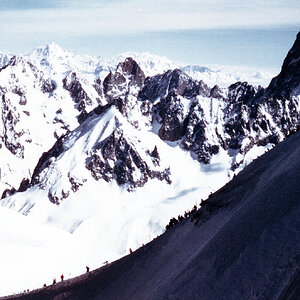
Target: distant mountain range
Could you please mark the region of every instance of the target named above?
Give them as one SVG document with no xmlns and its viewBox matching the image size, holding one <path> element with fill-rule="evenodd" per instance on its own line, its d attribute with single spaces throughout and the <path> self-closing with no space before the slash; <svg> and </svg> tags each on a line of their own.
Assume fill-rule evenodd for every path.
<svg viewBox="0 0 300 300">
<path fill-rule="evenodd" d="M 30 55 L 12 56 L 2 54 L 0 74 L 1 117 L 0 122 L 0 183 L 1 205 L 18 211 L 36 222 L 58 228 L 72 234 L 73 238 L 92 250 L 104 251 L 103 260 L 108 256 L 114 259 L 127 253 L 130 248 L 135 249 L 162 233 L 170 218 L 183 213 L 185 209 L 197 205 L 211 193 L 217 190 L 255 158 L 283 140 L 299 128 L 300 60 L 300 34 L 284 61 L 281 72 L 265 88 L 240 81 L 234 82 L 235 76 L 197 66 L 178 67 L 168 59 L 148 54 L 137 54 L 121 56 L 116 59 L 106 60 L 75 55 L 63 50 L 54 43 L 35 50 Z M 210 82 L 221 80 L 222 86 L 214 85 L 210 87 L 200 78 L 209 78 Z M 224 87 L 224 82 L 233 80 L 228 87 Z"/>
</svg>

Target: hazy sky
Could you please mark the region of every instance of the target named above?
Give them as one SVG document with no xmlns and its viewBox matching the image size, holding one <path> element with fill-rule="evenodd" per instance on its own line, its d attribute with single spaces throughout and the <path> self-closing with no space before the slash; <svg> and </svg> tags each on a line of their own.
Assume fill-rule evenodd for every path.
<svg viewBox="0 0 300 300">
<path fill-rule="evenodd" d="M 221 64 L 248 65 L 279 68 L 286 53 L 291 46 L 300 27 L 300 0 L 253 0 L 249 1 L 239 0 L 60 0 L 0 0 L 0 26 L 1 50 L 6 50 L 13 53 L 23 53 L 31 51 L 35 47 L 54 41 L 63 47 L 78 53 L 94 55 L 109 56 L 128 51 L 146 51 L 167 56 L 174 60 L 197 64 Z"/>
</svg>

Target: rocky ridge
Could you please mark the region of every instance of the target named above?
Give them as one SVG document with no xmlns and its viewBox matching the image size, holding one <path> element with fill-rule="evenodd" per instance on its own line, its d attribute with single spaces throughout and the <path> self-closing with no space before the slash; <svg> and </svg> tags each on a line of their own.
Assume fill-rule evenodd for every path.
<svg viewBox="0 0 300 300">
<path fill-rule="evenodd" d="M 28 97 L 32 101 L 36 101 L 38 94 L 29 95 L 29 85 L 21 84 L 21 78 L 30 76 L 30 89 L 44 95 L 49 99 L 42 104 L 43 117 L 39 117 L 45 125 L 52 128 L 47 132 L 47 139 L 54 141 L 53 137 L 59 141 L 53 148 L 60 147 L 62 137 L 75 129 L 76 125 L 84 126 L 94 118 L 95 114 L 106 118 L 106 105 L 116 108 L 134 130 L 141 131 L 145 130 L 155 132 L 162 140 L 177 144 L 185 151 L 189 151 L 193 157 L 203 164 L 209 164 L 213 156 L 219 153 L 221 149 L 227 152 L 231 158 L 231 167 L 233 171 L 244 164 L 244 158 L 250 150 L 257 146 L 270 146 L 282 140 L 299 126 L 299 98 L 297 94 L 299 62 L 299 34 L 284 63 L 281 72 L 266 89 L 252 86 L 245 82 L 236 82 L 226 89 L 215 86 L 210 88 L 202 81 L 194 80 L 178 68 L 147 78 L 135 60 L 129 57 L 118 64 L 115 71 L 110 71 L 103 81 L 98 78 L 91 82 L 71 70 L 67 73 L 63 71 L 63 76 L 52 78 L 44 75 L 48 72 L 39 69 L 31 61 L 21 57 L 13 57 L 0 69 L 0 75 L 5 74 L 11 78 L 8 87 L 1 83 L 2 103 L 2 148 L 19 161 L 26 161 L 26 143 L 38 144 L 33 136 L 34 123 L 29 124 L 21 130 L 17 128 L 21 118 L 36 118 L 29 109 L 25 111 Z M 149 178 L 158 177 L 170 183 L 172 170 L 160 175 L 149 169 L 148 165 L 135 150 L 135 145 L 124 138 L 124 132 L 116 127 L 102 143 L 98 144 L 85 167 L 92 172 L 94 180 L 104 179 L 108 181 L 114 179 L 120 184 L 129 184 L 131 190 L 143 185 Z M 6 191 L 2 188 L 3 198 L 12 189 L 17 190 L 19 184 L 25 180 L 35 184 L 39 181 L 30 177 L 40 157 L 36 157 L 29 169 L 19 177 L 17 184 L 6 180 Z M 137 167 L 143 175 L 137 182 L 132 179 L 133 166 Z M 58 104 L 59 101 L 67 102 L 72 111 L 72 117 L 66 117 L 66 109 Z M 279 95 L 277 91 L 284 82 L 289 82 L 289 90 Z M 50 148 L 48 143 L 40 143 L 39 156 Z M 15 95 L 14 103 L 18 101 L 18 109 L 9 98 L 11 94 Z M 45 55 L 49 57 L 53 51 L 46 49 Z M 48 115 L 51 110 L 56 110 L 48 119 Z M 147 149 L 148 156 L 155 150 Z M 155 155 L 159 158 L 159 152 L 156 147 Z M 9 172 L 2 168 L 2 174 Z M 105 161 L 96 153 L 100 152 Z M 107 148 L 112 152 L 108 156 Z M 49 69 L 49 63 L 45 64 Z"/>
</svg>

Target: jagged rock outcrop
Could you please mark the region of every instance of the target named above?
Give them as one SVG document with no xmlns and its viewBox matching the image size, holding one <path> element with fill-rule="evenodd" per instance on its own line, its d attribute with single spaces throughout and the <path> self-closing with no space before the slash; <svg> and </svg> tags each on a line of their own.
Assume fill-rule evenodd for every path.
<svg viewBox="0 0 300 300">
<path fill-rule="evenodd" d="M 89 96 L 85 89 L 84 84 L 78 77 L 75 72 L 70 72 L 63 80 L 63 87 L 70 92 L 72 98 L 76 104 L 75 107 L 81 113 L 77 116 L 80 123 L 85 119 L 88 112 L 89 112 L 99 104 L 102 104 L 103 101 L 101 100 L 102 94 L 101 81 L 102 80 L 98 79 L 91 88 L 94 88 L 94 93 L 97 93 L 96 97 Z"/>
<path fill-rule="evenodd" d="M 44 81 L 41 87 L 41 90 L 45 93 L 51 93 L 55 90 L 57 86 L 54 80 L 48 79 Z"/>
<path fill-rule="evenodd" d="M 139 66 L 131 57 L 125 59 L 125 61 L 118 64 L 116 71 L 109 73 L 103 82 L 103 91 L 108 103 L 116 105 L 124 117 L 136 128 L 146 125 L 146 126 L 150 124 L 152 119 L 152 114 L 149 108 L 147 113 L 145 105 L 137 100 L 138 94 L 144 85 L 145 77 L 144 73 Z"/>
<path fill-rule="evenodd" d="M 150 179 L 156 178 L 160 180 L 164 180 L 169 184 L 171 183 L 170 174 L 170 169 L 168 168 L 164 169 L 163 171 L 155 170 L 155 166 L 159 166 L 160 162 L 159 154 L 156 146 L 152 151 L 146 151 L 145 154 L 152 159 L 147 163 L 138 152 L 135 144 L 131 143 L 124 138 L 123 130 L 116 128 L 110 136 L 99 145 L 99 148 L 94 149 L 93 153 L 86 167 L 91 171 L 92 175 L 96 180 L 103 179 L 108 182 L 115 179 L 119 185 L 126 185 L 128 191 L 133 191 L 138 187 L 142 187 Z"/>
<path fill-rule="evenodd" d="M 159 74 L 155 76 L 147 78 L 143 88 L 139 94 L 139 99 L 143 101 L 144 100 L 148 100 L 153 103 L 156 100 L 161 99 L 165 97 L 171 93 L 175 93 L 181 96 L 185 97 L 189 99 L 198 95 L 209 96 L 210 90 L 206 84 L 201 81 L 196 81 L 194 80 L 179 69 L 169 70 L 163 74 Z"/>
<path fill-rule="evenodd" d="M 4 93 L 0 93 L 1 101 L 0 110 L 2 122 L 1 135 L 2 141 L 6 148 L 14 155 L 19 158 L 24 158 L 24 147 L 20 139 L 25 132 L 24 130 L 19 128 L 17 124 L 20 120 L 20 114 L 16 111 L 16 107 L 13 106 L 10 100 Z"/>
<path fill-rule="evenodd" d="M 150 110 L 152 115 L 152 122 L 158 122 L 159 127 L 157 132 L 161 139 L 169 141 L 177 141 L 185 149 L 189 150 L 197 157 L 198 161 L 206 164 L 210 162 L 212 156 L 218 153 L 221 148 L 232 153 L 236 151 L 243 156 L 256 145 L 263 146 L 272 143 L 277 143 L 294 130 L 299 122 L 299 99 L 293 96 L 289 98 L 270 96 L 270 88 L 254 87 L 246 82 L 238 82 L 231 85 L 227 91 L 216 86 L 211 89 L 201 82 L 197 82 L 179 70 L 174 70 L 146 79 L 143 89 L 139 92 L 139 101 L 144 101 L 145 113 L 149 115 Z M 232 165 L 233 170 L 244 162 L 241 158 L 238 162 L 234 159 Z"/>
<path fill-rule="evenodd" d="M 221 137 L 218 133 L 218 129 L 216 128 L 210 132 L 209 131 L 207 122 L 205 117 L 205 113 L 199 102 L 196 101 L 192 104 L 186 119 L 186 130 L 183 137 L 181 142 L 181 146 L 185 149 L 191 151 L 196 157 L 198 161 L 202 163 L 209 164 L 210 160 L 213 155 L 218 153 L 221 146 L 225 149 L 226 145 Z M 210 139 L 207 138 L 210 136 Z"/>
<path fill-rule="evenodd" d="M 124 62 L 119 63 L 115 72 L 110 72 L 103 82 L 103 90 L 108 102 L 112 102 L 116 99 L 124 97 L 130 93 L 136 94 L 143 85 L 145 78 L 144 73 L 139 66 L 133 59 L 129 57 L 130 58 L 126 58 Z"/>
<path fill-rule="evenodd" d="M 151 108 L 153 113 L 152 120 L 161 123 L 158 133 L 161 139 L 169 141 L 176 141 L 181 139 L 184 135 L 186 130 L 188 110 L 191 105 L 193 99 L 198 96 L 208 97 L 210 94 L 210 88 L 202 82 L 195 81 L 178 68 L 174 70 L 146 79 L 143 89 L 139 92 L 139 100 L 143 102 L 148 100 L 147 111 L 149 111 L 149 103 L 153 104 Z"/>
<path fill-rule="evenodd" d="M 174 141 L 181 139 L 184 134 L 184 122 L 185 118 L 184 111 L 184 107 L 181 101 L 180 102 L 180 97 L 175 94 L 170 93 L 167 97 L 162 99 L 156 106 L 155 104 L 155 110 L 158 114 L 161 120 L 162 124 L 158 132 L 159 137 L 163 140 Z"/>
</svg>

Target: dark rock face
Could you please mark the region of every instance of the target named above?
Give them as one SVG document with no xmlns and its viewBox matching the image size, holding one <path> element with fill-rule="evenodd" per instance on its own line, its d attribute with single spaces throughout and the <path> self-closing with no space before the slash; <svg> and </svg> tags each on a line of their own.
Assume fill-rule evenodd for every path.
<svg viewBox="0 0 300 300">
<path fill-rule="evenodd" d="M 118 65 L 116 70 L 113 74 L 111 71 L 104 80 L 103 85 L 103 90 L 108 102 L 112 102 L 116 99 L 121 98 L 130 93 L 131 88 L 136 88 L 140 89 L 143 85 L 145 78 L 144 73 L 139 66 L 133 59 L 129 57 L 123 62 Z"/>
<path fill-rule="evenodd" d="M 59 205 L 62 200 L 67 198 L 69 196 L 69 192 L 66 193 L 62 190 L 61 196 L 58 197 L 57 194 L 53 194 L 50 190 L 48 193 L 48 197 L 50 201 L 51 202 L 57 205 Z"/>
<path fill-rule="evenodd" d="M 222 92 L 218 85 L 216 85 L 211 89 L 210 94 L 209 96 L 213 98 L 222 99 L 223 99 Z"/>
<path fill-rule="evenodd" d="M 162 121 L 162 124 L 159 130 L 158 134 L 162 140 L 174 141 L 178 140 L 183 137 L 184 131 L 184 108 L 180 100 L 177 96 L 173 94 L 169 94 L 168 96 L 161 101 L 155 106 L 155 110 L 157 110 L 160 117 Z"/>
<path fill-rule="evenodd" d="M 278 98 L 289 98 L 294 95 L 299 94 L 300 90 L 300 85 L 299 81 L 300 75 L 300 31 L 297 35 L 296 40 L 287 55 L 283 63 L 281 71 L 278 76 L 272 79 L 271 83 L 267 89 L 267 96 L 272 96 Z"/>
<path fill-rule="evenodd" d="M 30 181 L 31 180 L 27 178 L 23 178 L 23 179 L 20 184 L 20 186 L 18 190 L 18 192 L 23 192 L 27 190 L 27 188 L 29 188 L 31 186 Z"/>
<path fill-rule="evenodd" d="M 251 99 L 253 101 L 255 97 L 258 97 L 263 94 L 263 88 L 259 87 L 257 89 L 250 85 L 246 82 L 237 82 L 228 87 L 228 99 L 231 105 L 232 104 L 237 103 L 237 105 L 244 104 L 249 104 Z"/>
<path fill-rule="evenodd" d="M 93 86 L 101 99 L 103 96 L 103 86 L 100 78 L 98 78 L 95 82 L 95 84 Z"/>
<path fill-rule="evenodd" d="M 158 170 L 154 167 L 159 166 L 160 159 L 156 145 L 153 151 L 145 152 L 151 159 L 151 163 L 144 161 L 136 149 L 135 145 L 130 142 L 125 138 L 122 130 L 117 128 L 109 137 L 94 150 L 92 157 L 88 160 L 86 168 L 91 171 L 92 175 L 96 180 L 103 179 L 108 182 L 115 179 L 119 185 L 126 185 L 128 191 L 132 191 L 142 186 L 150 179 L 156 178 L 162 181 L 163 180 L 170 184 L 171 182 L 169 169 L 165 169 L 161 171 Z"/>
<path fill-rule="evenodd" d="M 56 85 L 55 81 L 54 81 L 50 79 L 43 81 L 41 88 L 41 90 L 45 93 L 51 93 L 56 89 Z"/>
<path fill-rule="evenodd" d="M 76 73 L 73 72 L 68 75 L 64 80 L 63 78 L 63 87 L 70 92 L 71 95 L 74 100 L 78 105 L 77 109 L 79 110 L 83 110 L 84 109 L 86 105 L 92 105 L 91 100 L 88 96 L 87 94 L 82 87 L 81 83 L 77 77 Z"/>
<path fill-rule="evenodd" d="M 145 82 L 144 87 L 139 94 L 139 99 L 143 101 L 144 100 L 148 100 L 153 103 L 155 100 L 160 99 L 165 97 L 172 92 L 189 99 L 195 96 L 200 95 L 205 96 L 209 96 L 211 90 L 201 81 L 199 82 L 194 80 L 187 75 L 182 71 L 178 69 L 170 70 L 163 74 L 159 74 L 153 77 L 148 77 Z"/>
<path fill-rule="evenodd" d="M 210 144 L 207 139 L 206 130 L 207 125 L 205 121 L 204 112 L 201 106 L 198 102 L 194 102 L 191 106 L 187 117 L 185 121 L 186 124 L 184 137 L 182 138 L 181 145 L 183 148 L 192 152 L 195 154 L 199 162 L 203 163 L 208 164 L 213 154 L 217 154 L 219 151 L 219 145 Z"/>
<path fill-rule="evenodd" d="M 199 82 L 194 80 L 177 68 L 175 70 L 154 76 L 145 80 L 144 88 L 139 92 L 139 100 L 148 104 L 144 106 L 148 114 L 150 109 L 152 109 L 153 114 L 152 119 L 157 121 L 162 124 L 158 132 L 161 139 L 171 141 L 179 141 L 185 134 L 188 121 L 188 113 L 186 110 L 185 106 L 191 104 L 196 96 L 210 97 L 210 88 L 201 81 Z M 149 103 L 153 104 L 152 108 L 149 107 Z"/>
<path fill-rule="evenodd" d="M 3 199 L 10 196 L 14 195 L 17 191 L 15 188 L 10 188 L 12 189 L 5 189 L 2 194 L 1 199 Z"/>
<path fill-rule="evenodd" d="M 1 99 L 0 109 L 3 127 L 3 132 L 1 137 L 2 141 L 7 149 L 13 154 L 20 158 L 24 158 L 24 147 L 20 141 L 20 137 L 24 134 L 24 130 L 16 131 L 16 126 L 20 119 L 20 115 L 16 112 L 16 108 L 12 104 L 9 98 L 4 94 L 1 95 L 0 91 Z"/>
<path fill-rule="evenodd" d="M 150 118 L 151 118 L 152 112 L 152 108 L 148 107 L 148 112 L 146 112 L 147 107 L 143 105 L 143 109 L 138 108 L 141 103 L 137 101 L 137 97 L 139 92 L 142 88 L 144 83 L 145 77 L 144 73 L 136 62 L 131 58 L 126 58 L 124 62 L 119 63 L 115 72 L 110 72 L 104 80 L 103 83 L 103 92 L 107 103 L 111 104 L 116 106 L 123 116 L 137 129 L 140 125 L 141 120 L 135 116 L 141 113 L 141 110 L 145 111 L 141 114 Z"/>
<path fill-rule="evenodd" d="M 145 77 L 144 73 L 137 63 L 130 57 L 127 57 L 124 62 L 119 64 L 118 68 L 117 66 L 117 71 L 121 72 L 125 75 L 131 76 L 131 81 L 133 85 L 138 85 L 136 86 L 140 87 L 143 85 L 145 78 Z"/>
<path fill-rule="evenodd" d="M 226 144 L 228 144 L 229 148 L 237 150 L 241 148 L 243 140 L 250 135 L 251 128 L 250 127 L 250 123 L 256 120 L 258 116 L 258 107 L 261 105 L 257 102 L 255 102 L 256 97 L 259 97 L 264 90 L 260 88 L 256 89 L 252 86 L 245 82 L 238 82 L 228 87 L 228 104 L 225 110 L 225 115 L 226 121 L 224 125 L 225 132 L 230 138 L 226 139 Z M 260 115 L 260 120 L 264 123 L 265 116 Z M 259 129 L 258 125 L 253 127 Z M 264 128 L 266 133 L 268 128 Z"/>
<path fill-rule="evenodd" d="M 63 80 L 63 87 L 70 92 L 70 94 L 76 104 L 76 109 L 80 112 L 81 112 L 78 117 L 79 124 L 80 123 L 81 123 L 85 120 L 88 113 L 88 107 L 90 107 L 94 105 L 93 100 L 89 97 L 87 93 L 84 89 L 80 80 L 74 72 L 66 76 Z M 95 82 L 94 87 L 100 97 L 95 99 L 99 103 L 101 102 L 102 92 L 101 83 L 100 79 L 99 79 Z"/>
<path fill-rule="evenodd" d="M 35 168 L 32 176 L 31 183 L 33 185 L 39 183 L 39 175 L 43 170 L 49 166 L 51 162 L 51 158 L 56 158 L 62 153 L 64 149 L 63 145 L 64 139 L 66 137 L 61 136 L 49 151 L 43 153 L 38 162 Z"/>
</svg>

